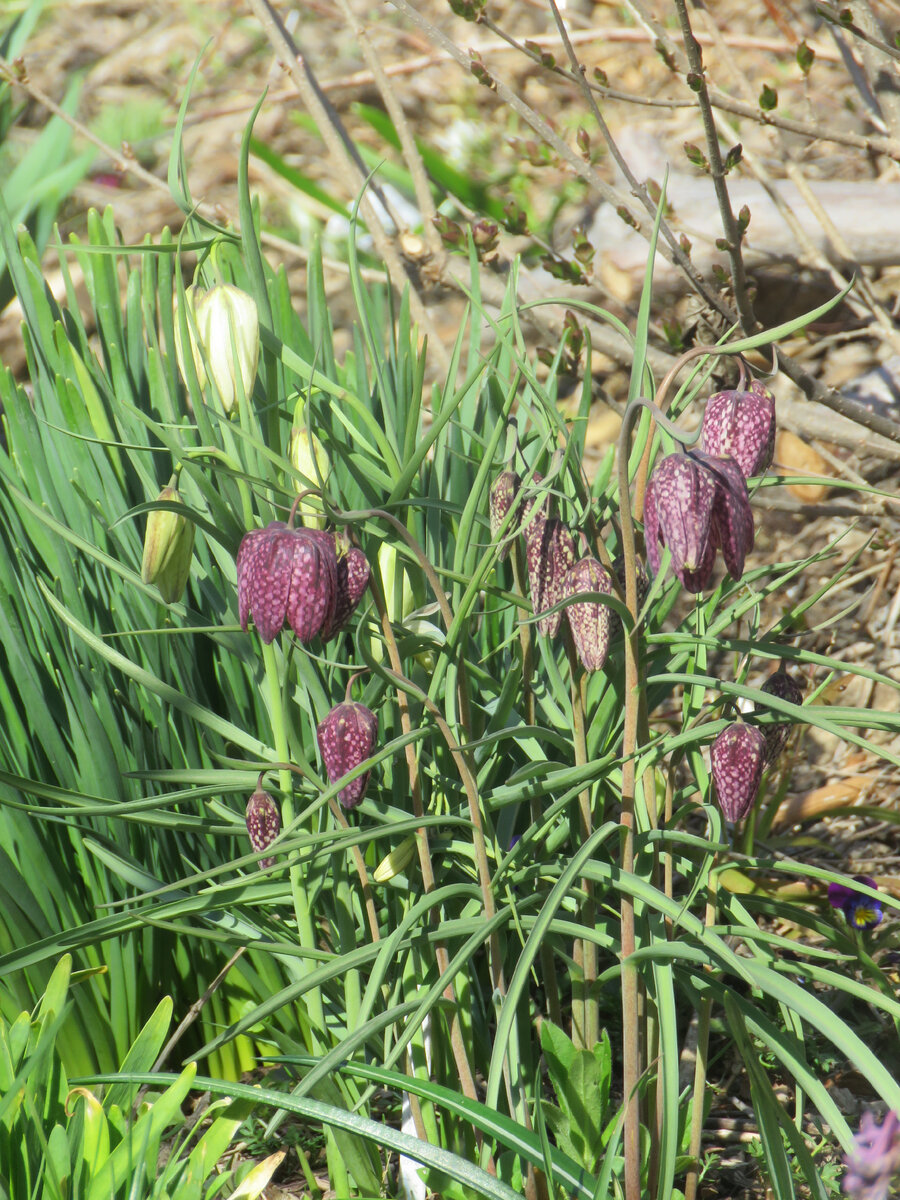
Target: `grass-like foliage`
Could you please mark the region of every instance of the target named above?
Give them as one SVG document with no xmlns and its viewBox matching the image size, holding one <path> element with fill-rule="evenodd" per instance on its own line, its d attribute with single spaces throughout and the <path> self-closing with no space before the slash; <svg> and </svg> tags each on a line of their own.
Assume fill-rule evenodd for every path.
<svg viewBox="0 0 900 1200">
<path fill-rule="evenodd" d="M 52 300 L 32 241 L 0 210 L 0 241 L 23 311 L 30 386 L 1 375 L 0 539 L 0 1018 L 9 1026 L 52 985 L 63 954 L 89 974 L 71 995 L 56 1046 L 68 1075 L 116 1071 L 165 995 L 185 1022 L 162 1057 L 204 1062 L 205 1086 L 324 1124 L 330 1180 L 338 1195 L 379 1195 L 394 1188 L 393 1153 L 422 1162 L 430 1186 L 445 1194 L 619 1196 L 630 1171 L 659 1200 L 697 1189 L 708 1049 L 729 1038 L 742 1054 L 773 1196 L 828 1195 L 820 1150 L 851 1146 L 852 1133 L 817 1068 L 824 1050 L 854 1064 L 888 1105 L 900 1110 L 900 1086 L 883 1049 L 895 1038 L 900 1008 L 879 959 L 892 923 L 861 934 L 827 903 L 827 884 L 845 877 L 803 866 L 771 834 L 778 768 L 764 775 L 750 828 L 726 829 L 709 779 L 708 750 L 741 699 L 758 706 L 757 725 L 809 722 L 895 762 L 864 730 L 898 728 L 897 715 L 787 701 L 750 683 L 776 663 L 874 674 L 804 650 L 787 585 L 829 556 L 773 563 L 751 559 L 739 581 L 719 574 L 700 596 L 688 597 L 666 563 L 639 602 L 632 513 L 673 418 L 705 399 L 713 352 L 690 357 L 677 384 L 658 389 L 644 357 L 652 294 L 649 272 L 635 329 L 632 399 L 619 452 L 590 483 L 581 466 L 591 381 L 571 418 L 556 403 L 563 344 L 548 371 L 538 371 L 521 330 L 514 271 L 499 316 L 482 310 L 476 249 L 470 245 L 471 297 L 445 376 L 433 384 L 406 298 L 364 283 L 353 252 L 349 277 L 358 314 L 352 350 L 337 359 L 319 258 L 309 261 L 307 327 L 296 316 L 286 278 L 261 257 L 247 184 L 248 129 L 241 160 L 242 235 L 190 218 L 180 243 L 163 233 L 141 246 L 120 246 L 111 215 L 90 214 L 87 241 L 58 247 L 83 270 L 90 305 Z M 244 534 L 287 517 L 301 492 L 305 518 L 339 532 L 369 559 L 371 582 L 342 634 L 301 643 L 287 627 L 268 644 L 240 627 L 235 559 Z M 545 504 L 601 560 L 624 556 L 623 589 L 593 595 L 621 619 L 603 670 L 583 671 L 559 596 L 560 632 L 552 639 L 534 621 L 516 505 L 491 533 L 490 486 L 505 467 L 515 470 L 526 506 Z M 351 765 L 369 780 L 362 803 L 345 814 L 321 758 L 316 729 L 349 691 L 378 718 L 372 753 Z M 186 293 L 181 269 L 190 251 L 199 290 L 230 283 L 254 299 L 259 321 L 259 370 L 237 378 L 244 323 L 195 361 L 185 347 L 204 340 L 204 313 Z M 163 538 L 191 523 L 186 590 L 166 605 L 143 565 L 145 525 L 156 516 Z M 261 860 L 246 836 L 245 805 L 258 786 L 276 801 L 281 829 Z M 292 1090 L 256 1092 L 235 1082 L 262 1057 L 282 1059 Z M 408 1095 L 407 1133 L 372 1119 L 377 1086 Z M 679 1084 L 680 1048 L 695 1017 L 700 1050 L 693 1087 Z M 304 471 L 290 452 L 292 429 L 319 439 Z M 745 352 L 796 330 L 797 323 L 716 351 Z M 145 1055 L 118 1078 L 119 1090 L 162 1061 Z M 176 155 L 170 178 L 191 211 Z M 237 381 L 229 415 L 221 370 Z M 657 417 L 636 401 L 656 395 Z"/>
</svg>

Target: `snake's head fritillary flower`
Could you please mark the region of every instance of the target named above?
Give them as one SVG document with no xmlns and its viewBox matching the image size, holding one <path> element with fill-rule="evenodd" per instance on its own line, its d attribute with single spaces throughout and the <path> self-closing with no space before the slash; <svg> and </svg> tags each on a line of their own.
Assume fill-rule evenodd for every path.
<svg viewBox="0 0 900 1200">
<path fill-rule="evenodd" d="M 256 789 L 249 799 L 246 809 L 245 819 L 251 845 L 256 852 L 265 851 L 277 837 L 281 829 L 281 817 L 277 806 L 271 795 L 261 787 L 262 776 L 260 776 Z M 266 868 L 274 864 L 275 858 L 265 857 L 259 860 L 260 867 Z"/>
<path fill-rule="evenodd" d="M 329 782 L 336 782 L 372 755 L 377 735 L 377 719 L 374 713 L 361 703 L 346 701 L 334 707 L 317 727 L 317 739 Z M 341 789 L 338 798 L 343 807 L 349 809 L 356 807 L 364 797 L 371 772 L 367 771 Z"/>
<path fill-rule="evenodd" d="M 688 454 L 676 453 L 664 457 L 654 471 L 647 485 L 644 510 L 645 541 L 648 561 L 654 574 L 658 574 L 663 546 L 669 549 L 675 574 L 689 592 L 700 592 L 707 586 L 712 574 L 716 548 L 713 532 L 713 514 L 718 491 L 716 481 L 709 471 Z"/>
<path fill-rule="evenodd" d="M 760 688 L 763 692 L 796 705 L 801 705 L 803 701 L 803 693 L 799 684 L 784 670 L 778 670 L 769 676 Z M 784 749 L 790 734 L 791 722 L 778 722 L 764 726 L 763 731 L 767 745 L 767 764 L 774 762 Z M 761 708 L 757 711 L 766 711 Z"/>
<path fill-rule="evenodd" d="M 500 473 L 494 481 L 490 490 L 489 510 L 491 537 L 496 539 L 507 515 L 513 507 L 519 504 L 519 491 L 521 484 L 520 478 L 515 471 L 507 469 Z M 518 532 L 519 518 L 514 515 L 507 528 L 504 542 L 500 548 L 499 557 L 501 561 L 508 557 L 513 535 Z"/>
<path fill-rule="evenodd" d="M 774 397 L 760 381 L 753 380 L 746 390 L 733 390 L 717 393 L 708 400 L 704 414 L 702 429 L 702 448 L 706 453 L 716 456 L 732 456 L 737 462 L 745 478 L 765 472 L 771 463 L 774 451 L 776 426 Z"/>
<path fill-rule="evenodd" d="M 274 521 L 264 529 L 251 531 L 244 535 L 237 555 L 237 581 L 239 618 L 242 629 L 246 630 L 251 614 L 263 643 L 271 643 L 287 621 L 301 643 L 309 642 L 329 627 L 335 610 L 337 582 L 337 566 L 333 540 L 322 531 L 289 528 L 284 522 Z"/>
<path fill-rule="evenodd" d="M 709 584 L 713 571 L 716 548 L 721 546 L 726 566 L 733 578 L 741 578 L 747 552 L 752 549 L 754 537 L 753 521 L 745 482 L 735 461 L 695 451 L 689 454 L 677 452 L 662 459 L 649 480 L 645 496 L 644 527 L 647 557 L 654 574 L 658 573 L 663 545 L 669 549 L 675 574 L 689 592 L 700 593 Z"/>
<path fill-rule="evenodd" d="M 848 924 L 857 929 L 863 930 L 872 929 L 880 923 L 883 917 L 883 908 L 881 902 L 876 898 L 865 895 L 856 889 L 844 884 L 830 883 L 828 887 L 828 899 L 832 907 L 841 909 Z M 876 881 L 871 877 L 863 875 L 855 875 L 852 879 L 873 889 L 877 887 Z"/>
<path fill-rule="evenodd" d="M 572 602 L 565 609 L 578 656 L 585 670 L 590 672 L 602 669 L 606 661 L 610 639 L 610 608 L 596 599 Z M 568 570 L 563 583 L 563 597 L 576 597 L 584 593 L 598 593 L 611 594 L 613 589 L 610 576 L 602 564 L 593 558 L 588 557 L 578 561 Z"/>
<path fill-rule="evenodd" d="M 558 517 L 547 518 L 541 513 L 534 518 L 525 530 L 526 557 L 534 615 L 539 616 L 559 603 L 564 598 L 564 581 L 568 571 L 575 561 L 575 548 L 571 533 Z M 551 638 L 558 632 L 562 616 L 561 611 L 539 620 L 537 624 L 540 632 Z"/>
<path fill-rule="evenodd" d="M 746 816 L 756 800 L 765 763 L 766 745 L 764 736 L 758 728 L 738 721 L 722 730 L 713 742 L 711 750 L 711 773 L 721 811 L 728 821 L 735 822 Z"/>
<path fill-rule="evenodd" d="M 336 586 L 334 611 L 330 623 L 322 629 L 320 635 L 323 641 L 328 641 L 344 629 L 366 590 L 370 575 L 370 565 L 363 551 L 351 544 L 345 533 L 324 533 L 320 536 L 329 538 L 336 554 Z"/>
<path fill-rule="evenodd" d="M 231 284 L 219 284 L 195 302 L 196 325 L 205 360 L 207 374 L 215 385 L 226 413 L 230 415 L 240 397 L 251 397 L 257 370 L 260 342 L 257 304 L 252 296 Z"/>
</svg>

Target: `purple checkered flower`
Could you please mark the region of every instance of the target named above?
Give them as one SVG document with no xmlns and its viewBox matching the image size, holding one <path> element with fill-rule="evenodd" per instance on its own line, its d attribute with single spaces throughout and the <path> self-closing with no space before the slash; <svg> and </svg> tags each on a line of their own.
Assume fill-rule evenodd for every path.
<svg viewBox="0 0 900 1200">
<path fill-rule="evenodd" d="M 706 453 L 716 456 L 732 456 L 737 462 L 745 478 L 765 472 L 773 458 L 775 439 L 775 399 L 761 382 L 753 380 L 746 390 L 734 390 L 717 393 L 708 400 L 704 414 L 702 429 L 702 447 Z"/>
<path fill-rule="evenodd" d="M 733 578 L 739 579 L 743 573 L 745 558 L 754 543 L 753 519 L 744 479 L 734 459 L 715 457 L 698 451 L 668 455 L 658 464 L 647 486 L 644 510 L 644 528 L 647 557 L 654 574 L 658 573 L 663 545 L 670 550 L 674 572 L 688 592 L 700 593 L 709 584 L 713 571 L 716 549 L 721 546 L 726 566 Z"/>
<path fill-rule="evenodd" d="M 274 521 L 265 528 L 251 531 L 244 535 L 237 554 L 237 579 L 239 622 L 245 631 L 251 614 L 263 643 L 271 643 L 287 621 L 301 643 L 309 642 L 330 627 L 335 610 L 337 586 L 337 566 L 333 537 L 321 531 L 302 528 L 292 529 L 282 522 Z"/>
<path fill-rule="evenodd" d="M 711 773 L 721 811 L 727 820 L 733 822 L 743 819 L 752 807 L 756 799 L 765 764 L 766 744 L 764 736 L 758 728 L 739 721 L 723 729 L 713 743 L 711 749 Z"/>
</svg>

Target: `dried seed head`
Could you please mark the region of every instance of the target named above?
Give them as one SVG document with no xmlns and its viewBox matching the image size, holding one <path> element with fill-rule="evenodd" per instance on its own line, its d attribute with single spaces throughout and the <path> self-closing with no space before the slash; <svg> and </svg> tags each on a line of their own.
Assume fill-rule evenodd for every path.
<svg viewBox="0 0 900 1200">
<path fill-rule="evenodd" d="M 158 509 L 148 514 L 143 550 L 141 576 L 144 583 L 155 583 L 164 602 L 169 605 L 179 600 L 184 592 L 189 577 L 192 558 L 195 530 L 194 523 L 179 513 Z M 159 492 L 158 501 L 181 503 L 182 497 L 171 482 Z"/>
<path fill-rule="evenodd" d="M 533 608 L 535 615 L 539 616 L 560 602 L 564 595 L 563 586 L 566 574 L 575 561 L 575 549 L 571 533 L 558 518 L 548 518 L 538 515 L 526 529 L 526 557 Z M 537 622 L 539 631 L 552 638 L 558 631 L 563 613 L 558 612 Z"/>
<path fill-rule="evenodd" d="M 745 391 L 724 391 L 716 394 L 709 399 L 704 413 L 702 431 L 702 447 L 705 452 L 717 456 L 732 456 L 737 462 L 745 478 L 764 472 L 771 463 L 774 451 L 776 425 L 774 396 L 759 381 L 753 380 Z"/>
<path fill-rule="evenodd" d="M 801 705 L 803 701 L 803 693 L 799 684 L 782 669 L 768 676 L 761 688 L 763 692 L 796 705 Z M 762 730 L 766 743 L 766 765 L 773 763 L 782 752 L 790 735 L 791 722 L 778 722 L 765 726 Z M 765 708 L 757 706 L 756 712 L 766 712 Z"/>
<path fill-rule="evenodd" d="M 492 540 L 497 538 L 504 519 L 517 501 L 521 480 L 517 473 L 511 470 L 504 470 L 495 480 L 490 489 L 490 526 Z M 498 553 L 501 561 L 508 556 L 512 538 L 518 530 L 519 520 L 518 514 L 512 518 L 506 530 L 506 538 Z"/>
<path fill-rule="evenodd" d="M 258 852 L 266 850 L 278 835 L 281 829 L 281 820 L 279 810 L 271 795 L 262 789 L 261 777 L 256 789 L 249 799 L 246 809 L 246 824 L 252 848 Z M 260 858 L 259 866 L 265 868 L 274 864 L 275 859 L 271 857 Z"/>
<path fill-rule="evenodd" d="M 336 601 L 337 567 L 333 539 L 322 531 L 302 529 L 291 530 L 282 522 L 274 521 L 264 529 L 247 532 L 242 540 L 237 557 L 237 578 L 239 619 L 242 628 L 246 630 L 249 616 L 253 616 L 261 639 L 268 644 L 275 638 L 287 620 L 300 642 L 309 642 L 331 624 Z"/>
<path fill-rule="evenodd" d="M 317 728 L 317 739 L 329 782 L 335 783 L 373 754 L 377 734 L 377 719 L 374 713 L 361 703 L 345 701 L 332 709 Z M 340 802 L 347 810 L 356 807 L 364 797 L 370 775 L 367 771 L 343 787 L 337 796 Z"/>
<path fill-rule="evenodd" d="M 766 740 L 759 729 L 739 721 L 723 729 L 713 743 L 711 750 L 711 772 L 721 810 L 727 820 L 734 822 L 746 816 L 756 799 L 766 759 Z"/>
<path fill-rule="evenodd" d="M 658 573 L 660 562 L 660 546 L 666 546 L 670 550 L 674 572 L 688 591 L 698 593 L 706 587 L 712 574 L 716 547 L 713 532 L 713 515 L 718 489 L 715 477 L 693 457 L 682 453 L 675 453 L 662 459 L 655 469 L 646 489 L 644 514 L 645 538 L 647 557 L 654 574 Z"/>
<path fill-rule="evenodd" d="M 586 671 L 601 670 L 606 660 L 610 638 L 610 609 L 598 600 L 571 603 L 565 610 L 579 658 Z M 585 558 L 574 564 L 566 574 L 563 585 L 563 596 L 570 597 L 592 592 L 610 594 L 612 590 L 611 578 L 605 568 L 594 558 Z"/>
</svg>

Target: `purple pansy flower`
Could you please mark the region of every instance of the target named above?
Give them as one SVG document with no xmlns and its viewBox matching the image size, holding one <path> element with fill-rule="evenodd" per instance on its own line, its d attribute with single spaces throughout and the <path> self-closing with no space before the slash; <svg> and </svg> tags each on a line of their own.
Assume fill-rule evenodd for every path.
<svg viewBox="0 0 900 1200">
<path fill-rule="evenodd" d="M 828 887 L 828 900 L 833 907 L 841 909 L 849 925 L 857 929 L 871 929 L 878 925 L 883 917 L 882 905 L 878 899 L 862 894 L 857 890 L 844 884 L 830 883 Z M 855 875 L 854 880 L 873 889 L 877 887 L 876 881 L 869 876 Z"/>
</svg>

